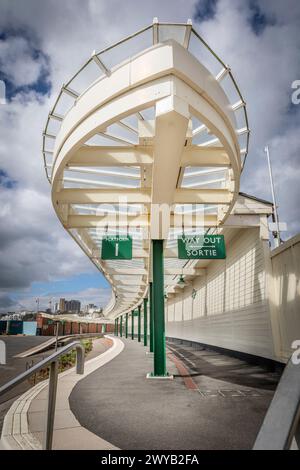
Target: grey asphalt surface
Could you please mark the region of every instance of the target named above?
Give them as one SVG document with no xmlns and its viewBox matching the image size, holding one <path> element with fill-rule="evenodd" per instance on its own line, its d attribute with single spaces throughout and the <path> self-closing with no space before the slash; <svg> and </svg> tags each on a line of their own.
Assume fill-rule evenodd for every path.
<svg viewBox="0 0 300 470">
<path fill-rule="evenodd" d="M 146 374 L 152 371 L 152 358 L 148 355 L 141 343 L 123 338 L 126 347 L 116 358 L 81 381 L 76 385 L 70 397 L 70 407 L 82 426 L 122 449 L 168 450 L 177 449 L 251 449 L 268 407 L 280 376 L 278 373 L 269 372 L 261 367 L 247 364 L 243 361 L 210 351 L 195 349 L 170 343 L 169 353 L 180 359 L 196 385 L 196 390 L 188 389 L 169 356 L 168 361 L 168 370 L 174 374 L 174 380 L 146 380 Z"/>
</svg>

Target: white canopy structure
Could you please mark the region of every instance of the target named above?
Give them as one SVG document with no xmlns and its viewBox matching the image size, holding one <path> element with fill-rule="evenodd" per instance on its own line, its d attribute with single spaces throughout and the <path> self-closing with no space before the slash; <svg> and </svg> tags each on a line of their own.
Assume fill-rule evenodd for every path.
<svg viewBox="0 0 300 470">
<path fill-rule="evenodd" d="M 47 177 L 52 187 L 52 202 L 58 217 L 65 228 L 112 286 L 112 298 L 104 313 L 106 317 L 113 319 L 136 308 L 147 294 L 148 284 L 151 279 L 151 240 L 164 240 L 165 292 L 169 295 L 175 293 L 182 275 L 186 280 L 202 274 L 205 267 L 205 261 L 177 259 L 176 236 L 201 230 L 222 233 L 231 222 L 229 218 L 238 196 L 240 176 L 248 152 L 249 129 L 245 102 L 234 79 L 230 68 L 211 49 L 193 27 L 190 20 L 185 24 L 166 24 L 154 19 L 153 24 L 99 52 L 95 52 L 71 79 L 63 86 L 47 120 L 43 136 L 43 155 Z M 130 234 L 133 240 L 133 260 L 101 260 L 101 242 L 103 237 L 111 234 Z"/>
</svg>

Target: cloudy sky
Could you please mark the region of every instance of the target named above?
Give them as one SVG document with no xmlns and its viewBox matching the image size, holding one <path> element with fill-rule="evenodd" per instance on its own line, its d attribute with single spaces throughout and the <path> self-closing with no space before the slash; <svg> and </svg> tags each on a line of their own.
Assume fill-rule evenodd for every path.
<svg viewBox="0 0 300 470">
<path fill-rule="evenodd" d="M 285 238 L 300 232 L 299 203 L 300 199 L 299 132 L 300 106 L 291 103 L 292 82 L 300 79 L 300 0 L 98 0 L 0 0 L 0 79 L 5 81 L 7 92 L 7 104 L 0 107 L 0 311 L 35 307 L 35 299 L 39 297 L 41 306 L 46 307 L 51 297 L 53 302 L 62 296 L 104 305 L 110 296 L 110 289 L 107 283 L 64 230 L 56 218 L 50 202 L 50 188 L 45 178 L 41 155 L 41 137 L 46 118 L 60 87 L 90 55 L 93 50 L 99 50 L 150 23 L 155 16 L 162 21 L 184 22 L 190 17 L 196 29 L 225 62 L 230 65 L 247 102 L 251 131 L 251 146 L 243 176 L 241 190 L 266 199 L 271 197 L 265 156 L 263 149 L 267 143 L 270 147 L 281 220 L 287 222 L 289 231 Z"/>
</svg>

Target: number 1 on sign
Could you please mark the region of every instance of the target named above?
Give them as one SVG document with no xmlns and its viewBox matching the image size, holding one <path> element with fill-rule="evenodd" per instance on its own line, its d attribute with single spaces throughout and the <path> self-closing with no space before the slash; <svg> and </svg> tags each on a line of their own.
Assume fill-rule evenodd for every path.
<svg viewBox="0 0 300 470">
<path fill-rule="evenodd" d="M 115 246 L 115 256 L 118 257 L 119 251 L 119 243 L 116 243 Z"/>
</svg>

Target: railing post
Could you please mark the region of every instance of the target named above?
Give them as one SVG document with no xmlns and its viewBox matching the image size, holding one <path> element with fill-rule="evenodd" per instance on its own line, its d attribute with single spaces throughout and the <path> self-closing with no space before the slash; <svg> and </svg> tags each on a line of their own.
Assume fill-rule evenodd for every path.
<svg viewBox="0 0 300 470">
<path fill-rule="evenodd" d="M 76 373 L 79 374 L 83 374 L 84 372 L 85 351 L 85 350 L 82 344 L 78 344 L 76 347 Z"/>
<path fill-rule="evenodd" d="M 46 426 L 44 446 L 44 450 L 52 450 L 53 433 L 55 414 L 55 408 L 57 387 L 58 371 L 58 363 L 59 362 L 55 361 L 50 364 L 49 382 L 48 397 L 47 417 L 46 420 Z"/>
<path fill-rule="evenodd" d="M 150 328 L 150 352 L 153 353 L 154 351 L 154 324 L 153 305 L 153 286 L 151 281 L 149 284 L 149 304 Z"/>
<path fill-rule="evenodd" d="M 59 327 L 59 323 L 61 322 L 57 321 L 56 322 L 56 337 L 55 348 L 55 352 L 57 351 L 58 343 Z"/>
<path fill-rule="evenodd" d="M 147 324 L 148 320 L 147 311 L 147 305 L 148 299 L 146 298 L 145 297 L 143 302 L 144 312 L 144 337 L 143 335 L 144 342 L 144 346 L 147 346 L 147 339 L 148 331 Z"/>
<path fill-rule="evenodd" d="M 163 240 L 157 239 L 159 240 L 152 240 L 153 256 L 153 295 L 154 317 L 154 368 L 153 377 L 163 377 L 168 376 L 166 369 L 166 359 L 165 336 L 164 298 L 164 277 L 163 254 Z"/>
<path fill-rule="evenodd" d="M 141 305 L 139 305 L 138 308 L 138 342 L 141 342 Z"/>
<path fill-rule="evenodd" d="M 128 338 L 128 312 L 126 313 L 125 322 L 125 337 Z"/>
<path fill-rule="evenodd" d="M 132 321 L 131 322 L 131 339 L 134 340 L 134 310 L 132 310 L 131 317 Z"/>
</svg>

